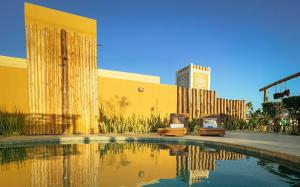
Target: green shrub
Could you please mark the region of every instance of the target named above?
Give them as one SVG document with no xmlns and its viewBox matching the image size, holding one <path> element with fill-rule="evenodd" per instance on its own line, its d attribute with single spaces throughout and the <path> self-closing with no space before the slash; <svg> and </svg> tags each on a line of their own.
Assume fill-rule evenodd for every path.
<svg viewBox="0 0 300 187">
<path fill-rule="evenodd" d="M 23 163 L 26 158 L 26 148 L 24 147 L 8 147 L 4 148 L 0 148 L 0 164 L 6 164 L 12 162 L 14 162 L 18 164 L 18 165 Z"/>
<path fill-rule="evenodd" d="M 283 112 L 284 114 L 283 106 L 282 102 L 267 102 L 262 104 L 263 110 L 266 113 L 272 118 L 273 124 L 273 131 L 277 133 L 280 132 L 281 127 L 280 122 L 282 118 Z"/>
<path fill-rule="evenodd" d="M 158 128 L 162 127 L 166 127 L 169 125 L 169 121 L 168 117 L 162 117 L 161 115 L 157 115 L 153 114 L 149 117 L 139 116 L 134 115 L 134 114 L 128 117 L 125 117 L 116 113 L 114 113 L 110 115 L 105 112 L 102 106 L 99 109 L 99 131 L 102 133 L 143 133 L 156 132 Z"/>
<path fill-rule="evenodd" d="M 266 131 L 267 129 L 270 124 L 271 119 L 270 115 L 269 115 L 265 112 L 263 112 L 259 109 L 255 111 L 248 112 L 248 126 L 249 130 L 255 130 L 262 131 Z"/>
<path fill-rule="evenodd" d="M 202 124 L 202 120 L 199 118 L 193 118 L 193 119 L 189 121 L 188 126 L 191 132 L 197 132 L 201 126 Z"/>
<path fill-rule="evenodd" d="M 294 134 L 300 133 L 300 96 L 291 96 L 293 97 L 284 98 L 282 102 L 283 102 L 283 107 L 288 111 L 290 120 L 288 120 L 292 126 L 292 128 L 291 133 Z M 298 126 L 297 130 L 296 128 L 295 130 L 295 126 Z"/>
<path fill-rule="evenodd" d="M 23 135 L 25 131 L 25 114 L 24 114 L 21 112 L 16 110 L 13 112 L 9 112 L 2 110 L 0 110 L 0 134 L 5 135 L 3 136 L 19 135 Z"/>
<path fill-rule="evenodd" d="M 221 114 L 221 118 L 220 121 L 221 127 L 225 128 L 227 130 L 244 130 L 249 129 L 248 126 L 247 122 L 243 119 L 239 119 L 232 117 L 233 116 L 223 114 L 222 116 Z"/>
</svg>

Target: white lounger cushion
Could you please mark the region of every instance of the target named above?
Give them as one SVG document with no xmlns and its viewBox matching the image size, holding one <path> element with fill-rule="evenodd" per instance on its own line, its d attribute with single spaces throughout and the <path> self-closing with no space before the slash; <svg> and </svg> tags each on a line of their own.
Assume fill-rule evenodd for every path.
<svg viewBox="0 0 300 187">
<path fill-rule="evenodd" d="M 203 121 L 203 127 L 206 128 L 218 128 L 217 121 L 217 119 L 215 118 L 204 118 Z"/>
<path fill-rule="evenodd" d="M 170 127 L 173 128 L 184 128 L 184 124 L 170 124 Z"/>
</svg>

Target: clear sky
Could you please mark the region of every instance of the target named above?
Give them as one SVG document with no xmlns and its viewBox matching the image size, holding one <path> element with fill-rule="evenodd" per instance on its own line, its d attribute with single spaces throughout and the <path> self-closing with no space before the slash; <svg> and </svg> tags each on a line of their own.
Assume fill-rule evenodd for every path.
<svg viewBox="0 0 300 187">
<path fill-rule="evenodd" d="M 190 63 L 212 67 L 211 88 L 217 91 L 219 97 L 242 99 L 253 102 L 256 107 L 260 107 L 262 99 L 262 93 L 257 92 L 259 88 L 283 77 L 300 71 L 300 0 L 294 0 L 149 0 L 34 0 L 29 0 L 28 2 L 96 19 L 98 26 L 98 43 L 102 44 L 98 52 L 98 64 L 100 68 L 161 76 L 161 83 L 170 84 L 175 84 L 175 74 L 176 70 Z M 23 0 L 1 0 L 0 15 L 0 55 L 26 57 Z M 300 95 L 300 78 L 287 83 L 286 87 L 290 88 L 293 95 Z M 270 89 L 271 97 L 275 89 Z M 280 91 L 280 85 L 276 89 Z"/>
</svg>

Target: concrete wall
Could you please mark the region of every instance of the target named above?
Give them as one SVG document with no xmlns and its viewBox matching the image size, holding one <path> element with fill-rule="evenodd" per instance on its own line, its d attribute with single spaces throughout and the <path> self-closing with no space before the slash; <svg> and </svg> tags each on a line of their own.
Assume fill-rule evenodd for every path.
<svg viewBox="0 0 300 187">
<path fill-rule="evenodd" d="M 104 75 L 98 75 L 98 94 L 99 102 L 108 113 L 116 112 L 119 114 L 127 116 L 132 114 L 148 116 L 153 112 L 159 114 L 165 115 L 176 111 L 177 93 L 175 85 L 166 85 L 152 82 L 158 81 L 158 78 L 154 76 L 151 77 L 139 74 L 127 74 L 127 78 L 133 80 L 127 80 L 123 77 L 124 73 L 122 71 L 119 77 L 116 73 L 114 78 Z M 0 56 L 0 107 L 9 110 L 16 108 L 29 113 L 28 94 L 27 67 L 25 59 Z M 144 92 L 139 92 L 139 88 L 143 88 Z M 137 77 L 144 81 L 132 81 L 134 80 L 138 80 Z"/>
</svg>

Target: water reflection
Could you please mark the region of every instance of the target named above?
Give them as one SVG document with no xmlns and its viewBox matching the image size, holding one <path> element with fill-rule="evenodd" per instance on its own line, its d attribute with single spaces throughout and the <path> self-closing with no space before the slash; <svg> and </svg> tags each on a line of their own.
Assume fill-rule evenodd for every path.
<svg viewBox="0 0 300 187">
<path fill-rule="evenodd" d="M 176 154 L 176 172 L 177 176 L 190 185 L 200 182 L 201 180 L 209 177 L 209 171 L 214 171 L 216 168 L 216 160 L 237 160 L 245 158 L 245 156 L 237 153 L 220 150 L 211 149 L 203 147 L 197 146 L 182 146 L 179 150 L 179 154 Z M 169 146 L 171 155 L 178 150 L 176 146 L 174 151 L 174 146 Z"/>
<path fill-rule="evenodd" d="M 299 172 L 278 164 L 263 160 L 257 159 L 257 163 L 249 163 L 245 155 L 233 152 L 200 146 L 186 145 L 153 144 L 126 143 L 122 144 L 113 143 L 115 144 L 84 144 L 62 145 L 48 145 L 25 147 L 20 147 L 0 148 L 0 186 L 7 186 L 79 186 L 158 186 L 163 180 L 175 182 L 173 185 L 179 185 L 188 186 L 200 184 L 210 179 L 216 180 L 224 180 L 217 177 L 218 171 L 224 172 L 224 168 L 219 167 L 218 162 L 223 162 L 232 161 L 246 167 L 250 167 L 267 171 L 270 175 L 286 182 L 287 185 L 299 185 Z M 240 179 L 236 178 L 231 182 L 236 182 Z"/>
</svg>

